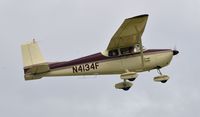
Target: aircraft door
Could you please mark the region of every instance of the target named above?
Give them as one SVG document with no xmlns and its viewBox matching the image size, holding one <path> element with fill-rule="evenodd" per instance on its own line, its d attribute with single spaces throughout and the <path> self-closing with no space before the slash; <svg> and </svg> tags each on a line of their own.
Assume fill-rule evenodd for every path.
<svg viewBox="0 0 200 117">
<path fill-rule="evenodd" d="M 127 47 L 125 48 L 120 48 L 119 50 L 121 58 L 121 62 L 123 69 L 132 71 L 136 71 L 137 68 L 138 70 L 140 63 L 141 65 L 141 58 L 140 60 L 138 56 L 136 56 L 136 54 L 134 52 L 134 47 Z"/>
</svg>

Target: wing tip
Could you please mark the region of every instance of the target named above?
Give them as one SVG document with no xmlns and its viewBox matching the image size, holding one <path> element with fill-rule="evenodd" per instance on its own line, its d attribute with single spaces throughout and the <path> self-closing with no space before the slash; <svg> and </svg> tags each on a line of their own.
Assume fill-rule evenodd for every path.
<svg viewBox="0 0 200 117">
<path fill-rule="evenodd" d="M 126 19 L 134 19 L 132 18 L 136 19 L 135 18 L 148 17 L 150 15 L 148 14 L 144 14 L 136 16 L 129 18 Z"/>
</svg>

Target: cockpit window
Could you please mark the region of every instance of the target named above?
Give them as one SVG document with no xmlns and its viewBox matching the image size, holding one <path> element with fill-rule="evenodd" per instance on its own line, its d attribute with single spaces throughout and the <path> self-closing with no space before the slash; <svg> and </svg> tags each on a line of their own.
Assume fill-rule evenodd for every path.
<svg viewBox="0 0 200 117">
<path fill-rule="evenodd" d="M 108 53 L 109 56 L 116 56 L 127 55 L 137 53 L 141 51 L 140 49 L 140 45 L 138 43 L 137 45 L 124 48 L 114 49 L 115 50 L 110 50 Z M 144 51 L 144 48 L 143 49 Z"/>
<path fill-rule="evenodd" d="M 109 56 L 118 56 L 119 54 L 118 50 L 117 49 L 109 51 Z"/>
<path fill-rule="evenodd" d="M 137 44 L 136 43 L 134 52 L 140 52 L 140 46 L 141 45 Z"/>
<path fill-rule="evenodd" d="M 135 51 L 136 53 L 141 51 L 140 45 L 138 44 L 136 44 L 134 49 L 134 53 Z M 146 50 L 144 46 L 142 46 L 143 51 Z"/>
</svg>

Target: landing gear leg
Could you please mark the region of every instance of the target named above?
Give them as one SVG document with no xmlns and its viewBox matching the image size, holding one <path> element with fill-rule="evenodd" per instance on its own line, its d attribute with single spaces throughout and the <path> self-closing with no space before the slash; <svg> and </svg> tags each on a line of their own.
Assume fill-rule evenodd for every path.
<svg viewBox="0 0 200 117">
<path fill-rule="evenodd" d="M 161 69 L 157 69 L 158 75 L 159 73 L 162 77 L 162 74 L 160 70 Z"/>
</svg>

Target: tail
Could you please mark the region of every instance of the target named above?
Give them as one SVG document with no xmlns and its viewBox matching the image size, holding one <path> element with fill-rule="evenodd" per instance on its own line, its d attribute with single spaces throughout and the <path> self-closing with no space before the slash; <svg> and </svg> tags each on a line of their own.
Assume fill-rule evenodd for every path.
<svg viewBox="0 0 200 117">
<path fill-rule="evenodd" d="M 24 76 L 25 80 L 31 80 L 38 79 L 42 78 L 42 74 L 49 71 L 49 67 L 47 62 L 45 60 L 41 53 L 38 45 L 36 41 L 34 39 L 32 42 L 21 45 L 22 54 L 24 67 Z"/>
</svg>

